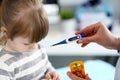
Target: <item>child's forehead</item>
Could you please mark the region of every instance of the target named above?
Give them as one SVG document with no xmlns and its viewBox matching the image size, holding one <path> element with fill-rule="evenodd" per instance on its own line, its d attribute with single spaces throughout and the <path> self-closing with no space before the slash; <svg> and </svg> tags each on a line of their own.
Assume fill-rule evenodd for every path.
<svg viewBox="0 0 120 80">
<path fill-rule="evenodd" d="M 30 42 L 29 38 L 21 37 L 23 36 L 17 36 L 19 37 L 15 37 L 14 40 L 17 41 L 25 42 L 30 43 Z"/>
</svg>

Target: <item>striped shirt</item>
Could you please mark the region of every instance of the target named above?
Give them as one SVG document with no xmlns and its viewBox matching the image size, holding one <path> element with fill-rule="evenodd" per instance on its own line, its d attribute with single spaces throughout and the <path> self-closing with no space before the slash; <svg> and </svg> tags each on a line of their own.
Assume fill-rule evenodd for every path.
<svg viewBox="0 0 120 80">
<path fill-rule="evenodd" d="M 43 48 L 40 48 L 38 45 L 38 48 L 31 52 L 27 53 L 15 53 L 7 51 L 4 49 L 3 48 L 0 52 L 0 80 L 40 80 L 44 78 L 45 74 L 51 71 L 55 71 L 53 67 L 50 62 L 49 63 L 48 57 Z"/>
</svg>

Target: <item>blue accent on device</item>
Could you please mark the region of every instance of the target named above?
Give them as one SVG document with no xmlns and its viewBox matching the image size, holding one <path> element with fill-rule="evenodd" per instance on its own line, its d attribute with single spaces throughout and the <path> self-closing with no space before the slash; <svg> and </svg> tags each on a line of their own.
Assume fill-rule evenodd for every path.
<svg viewBox="0 0 120 80">
<path fill-rule="evenodd" d="M 60 42 L 52 45 L 53 46 L 64 44 L 67 44 L 68 43 L 79 39 L 85 37 L 85 34 L 82 33 L 82 34 L 72 37 L 71 37 Z"/>
</svg>

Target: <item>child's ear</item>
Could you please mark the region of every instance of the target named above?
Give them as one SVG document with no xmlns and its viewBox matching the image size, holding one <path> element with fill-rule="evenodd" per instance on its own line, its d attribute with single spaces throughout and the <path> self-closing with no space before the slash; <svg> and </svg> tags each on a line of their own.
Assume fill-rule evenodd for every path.
<svg viewBox="0 0 120 80">
<path fill-rule="evenodd" d="M 2 26 L 1 27 L 1 31 L 5 37 L 9 36 L 7 34 L 8 32 L 6 27 Z"/>
</svg>

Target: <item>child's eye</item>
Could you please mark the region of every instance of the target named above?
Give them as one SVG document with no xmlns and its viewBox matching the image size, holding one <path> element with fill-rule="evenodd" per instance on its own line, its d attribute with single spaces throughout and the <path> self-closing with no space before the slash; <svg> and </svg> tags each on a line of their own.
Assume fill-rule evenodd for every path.
<svg viewBox="0 0 120 80">
<path fill-rule="evenodd" d="M 25 43 L 23 44 L 25 45 L 29 45 L 31 44 Z"/>
</svg>

